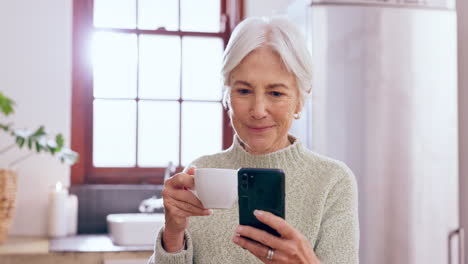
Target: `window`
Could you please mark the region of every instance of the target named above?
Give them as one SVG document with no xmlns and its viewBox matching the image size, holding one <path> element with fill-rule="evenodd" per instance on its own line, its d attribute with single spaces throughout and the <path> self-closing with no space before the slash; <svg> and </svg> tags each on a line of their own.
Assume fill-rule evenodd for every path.
<svg viewBox="0 0 468 264">
<path fill-rule="evenodd" d="M 179 171 L 197 157 L 219 151 L 231 145 L 233 133 L 226 113 L 221 106 L 222 93 L 219 75 L 223 50 L 226 45 L 232 28 L 241 18 L 242 2 L 238 0 L 172 0 L 74 0 L 72 126 L 72 148 L 80 153 L 80 162 L 72 168 L 72 184 L 91 183 L 162 183 L 164 171 L 169 161 L 177 165 Z"/>
</svg>

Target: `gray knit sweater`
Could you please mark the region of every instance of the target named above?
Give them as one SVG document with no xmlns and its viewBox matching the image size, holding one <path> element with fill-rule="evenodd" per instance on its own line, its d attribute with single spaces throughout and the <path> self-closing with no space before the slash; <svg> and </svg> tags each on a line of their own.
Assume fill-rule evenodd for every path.
<svg viewBox="0 0 468 264">
<path fill-rule="evenodd" d="M 252 155 L 246 152 L 237 138 L 229 149 L 220 153 L 199 158 L 191 164 L 199 168 L 224 168 L 237 169 L 242 167 L 263 168 L 282 168 L 286 175 L 286 221 L 308 239 L 321 263 L 326 264 L 338 263 L 349 264 L 358 263 L 359 232 L 357 202 L 357 188 L 355 179 L 353 174 L 347 166 L 341 162 L 319 155 L 308 150 L 294 136 L 289 136 L 293 144 L 279 151 L 263 155 Z M 238 207 L 236 202 L 232 209 L 215 210 L 211 216 L 193 217 L 189 218 L 189 226 L 185 233 L 186 249 L 174 254 L 166 252 L 162 247 L 161 240 L 164 229 L 160 231 L 156 240 L 154 254 L 150 259 L 148 263 L 261 263 L 257 258 L 247 251 L 234 244 L 231 240 L 238 224 Z"/>
</svg>

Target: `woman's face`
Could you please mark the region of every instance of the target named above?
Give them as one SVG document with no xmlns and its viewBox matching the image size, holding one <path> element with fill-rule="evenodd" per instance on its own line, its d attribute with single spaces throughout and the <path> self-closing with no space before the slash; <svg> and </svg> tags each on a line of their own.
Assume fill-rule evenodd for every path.
<svg viewBox="0 0 468 264">
<path fill-rule="evenodd" d="M 299 112 L 301 108 L 298 89 L 295 76 L 290 72 L 288 72 L 279 55 L 266 45 L 255 50 L 245 57 L 237 67 L 230 73 L 229 85 L 231 88 L 230 100 L 231 108 L 231 122 L 236 132 L 244 144 L 247 151 L 253 154 L 265 154 L 279 150 L 289 145 L 288 138 L 288 131 L 291 125 L 294 113 Z"/>
</svg>

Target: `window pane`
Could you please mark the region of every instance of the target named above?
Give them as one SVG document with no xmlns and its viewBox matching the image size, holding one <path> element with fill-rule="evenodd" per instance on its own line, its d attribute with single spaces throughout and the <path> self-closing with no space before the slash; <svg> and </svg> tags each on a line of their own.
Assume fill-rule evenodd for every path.
<svg viewBox="0 0 468 264">
<path fill-rule="evenodd" d="M 137 40 L 135 34 L 126 34 L 103 32 L 98 32 L 93 35 L 93 48 L 92 57 L 94 80 L 94 96 L 102 98 L 136 98 L 137 48 Z"/>
<path fill-rule="evenodd" d="M 139 101 L 139 135 L 138 152 L 139 150 L 138 163 L 140 167 L 165 167 L 170 160 L 175 164 L 179 164 L 179 102 L 167 102 Z"/>
<path fill-rule="evenodd" d="M 221 71 L 223 48 L 223 41 L 219 38 L 185 37 L 182 40 L 183 53 L 182 58 L 183 87 L 182 91 L 184 99 L 194 99 L 217 100 L 221 100 L 222 88 L 220 71 Z"/>
<path fill-rule="evenodd" d="M 136 105 L 134 100 L 95 100 L 93 106 L 94 106 L 93 127 L 93 163 L 95 167 L 133 167 L 135 164 L 136 140 Z"/>
<path fill-rule="evenodd" d="M 185 166 L 197 158 L 203 155 L 212 154 L 222 150 L 222 108 L 220 103 L 185 102 L 182 105 L 182 165 Z"/>
<path fill-rule="evenodd" d="M 178 99 L 180 95 L 180 38 L 177 36 L 165 36 L 143 35 L 140 38 L 140 54 L 139 85 L 139 98 L 157 98 Z"/>
<path fill-rule="evenodd" d="M 136 20 L 136 0 L 94 0 L 94 26 L 97 27 L 124 28 L 135 28 Z"/>
<path fill-rule="evenodd" d="M 181 0 L 181 29 L 184 31 L 196 31 L 219 32 L 220 30 L 220 0 Z"/>
<path fill-rule="evenodd" d="M 167 30 L 178 30 L 178 1 L 176 0 L 166 1 L 168 0 L 139 0 L 138 5 L 138 28 L 143 29 L 157 29 L 163 27 Z"/>
</svg>

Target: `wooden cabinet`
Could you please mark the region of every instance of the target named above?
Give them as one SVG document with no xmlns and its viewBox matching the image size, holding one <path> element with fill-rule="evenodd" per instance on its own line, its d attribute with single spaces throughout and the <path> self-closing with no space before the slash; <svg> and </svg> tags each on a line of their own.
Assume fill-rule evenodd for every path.
<svg viewBox="0 0 468 264">
<path fill-rule="evenodd" d="M 99 251 L 99 247 L 94 247 L 95 251 L 82 252 L 82 250 L 63 252 L 49 252 L 50 244 L 48 238 L 34 237 L 9 237 L 6 243 L 0 246 L 0 264 L 27 264 L 31 263 L 40 264 L 49 264 L 53 263 L 70 264 L 79 264 L 83 263 L 90 264 L 101 264 L 106 263 L 113 264 L 140 263 L 145 263 L 153 253 L 152 251 L 130 251 L 126 250 L 108 251 Z"/>
</svg>

